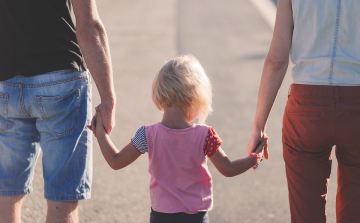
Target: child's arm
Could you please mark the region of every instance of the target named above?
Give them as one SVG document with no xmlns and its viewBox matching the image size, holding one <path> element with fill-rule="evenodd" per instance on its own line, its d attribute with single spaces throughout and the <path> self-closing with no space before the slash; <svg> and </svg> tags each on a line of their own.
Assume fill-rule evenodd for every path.
<svg viewBox="0 0 360 223">
<path fill-rule="evenodd" d="M 249 156 L 245 158 L 236 160 L 234 161 L 230 161 L 224 151 L 220 148 L 218 148 L 220 149 L 211 156 L 209 158 L 214 165 L 220 173 L 227 177 L 232 177 L 240 174 L 246 171 L 252 167 L 257 164 L 257 158 L 254 156 Z M 255 151 L 261 158 L 263 155 L 264 148 L 267 147 L 267 138 L 264 139 L 257 147 Z"/>
<path fill-rule="evenodd" d="M 131 142 L 127 145 L 119 152 L 115 146 L 112 142 L 109 135 L 106 132 L 103 123 L 100 111 L 97 108 L 97 117 L 95 126 L 96 132 L 96 137 L 98 141 L 100 148 L 105 159 L 111 168 L 115 170 L 121 169 L 127 166 L 137 159 L 141 154 Z"/>
</svg>

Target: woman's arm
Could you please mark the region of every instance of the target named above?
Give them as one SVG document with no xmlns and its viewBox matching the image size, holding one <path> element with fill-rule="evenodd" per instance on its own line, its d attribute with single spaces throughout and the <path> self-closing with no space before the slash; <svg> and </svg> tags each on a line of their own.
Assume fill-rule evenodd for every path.
<svg viewBox="0 0 360 223">
<path fill-rule="evenodd" d="M 258 100 L 252 134 L 247 149 L 249 154 L 250 153 L 255 150 L 256 145 L 264 138 L 264 132 L 265 134 L 267 120 L 276 97 L 279 89 L 285 76 L 289 61 L 289 55 L 291 46 L 293 30 L 292 7 L 291 0 L 278 0 L 277 13 L 273 37 L 268 54 L 265 60 L 258 96 Z M 264 157 L 268 160 L 268 150 L 264 150 Z"/>
<path fill-rule="evenodd" d="M 98 108 L 96 108 L 97 112 L 96 117 L 97 117 L 95 126 L 92 128 L 96 130 L 96 137 L 98 141 L 100 148 L 105 159 L 111 168 L 115 170 L 121 169 L 127 166 L 136 160 L 141 154 L 131 142 L 127 145 L 119 152 L 116 147 L 112 142 L 109 135 L 106 133 L 103 121 L 102 120 L 101 114 Z"/>
</svg>

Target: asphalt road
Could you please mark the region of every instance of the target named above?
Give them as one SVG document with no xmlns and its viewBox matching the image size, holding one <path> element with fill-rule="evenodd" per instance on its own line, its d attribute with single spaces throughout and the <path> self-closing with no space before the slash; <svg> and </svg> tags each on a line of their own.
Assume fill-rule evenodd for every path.
<svg viewBox="0 0 360 223">
<path fill-rule="evenodd" d="M 150 1 L 138 0 L 103 0 L 97 2 L 100 15 L 108 33 L 114 70 L 115 85 L 118 101 L 116 115 L 117 123 L 112 135 L 115 144 L 120 148 L 128 143 L 138 127 L 155 123 L 161 120 L 161 114 L 152 103 L 150 93 L 153 78 L 164 62 L 180 54 L 193 54 L 199 59 L 213 82 L 214 103 L 214 113 L 209 117 L 207 124 L 213 126 L 224 142 L 222 146 L 230 159 L 246 157 L 246 146 L 251 133 L 262 66 L 272 37 L 272 31 L 258 13 L 248 1 L 228 0 L 154 0 Z M 224 178 L 209 161 L 210 170 L 213 176 L 214 192 L 214 208 L 210 213 L 210 222 L 217 223 L 267 222 L 285 223 L 290 221 L 284 163 L 282 157 L 281 135 L 282 117 L 291 80 L 288 74 L 279 93 L 269 120 L 267 133 L 270 138 L 270 160 L 263 162 L 256 171 L 251 170 L 235 178 Z M 148 186 L 149 180 L 147 156 L 143 155 L 129 167 L 119 171 L 114 171 L 108 166 L 94 140 L 94 162 L 92 200 L 80 201 L 80 214 L 81 222 L 92 223 L 140 223 L 149 222 L 150 204 Z M 45 222 L 46 203 L 43 197 L 43 186 L 41 163 L 39 159 L 34 180 L 34 192 L 27 196 L 23 208 L 23 222 Z M 333 175 L 329 185 L 328 210 L 329 222 L 334 222 L 336 175 Z M 94 83 L 93 94 L 94 107 L 99 103 L 99 97 Z"/>
</svg>

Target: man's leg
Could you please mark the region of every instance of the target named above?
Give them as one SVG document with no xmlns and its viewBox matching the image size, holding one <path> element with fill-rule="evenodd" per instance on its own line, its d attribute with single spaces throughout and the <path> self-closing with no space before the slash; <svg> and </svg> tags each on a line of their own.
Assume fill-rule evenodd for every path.
<svg viewBox="0 0 360 223">
<path fill-rule="evenodd" d="M 73 201 L 59 202 L 47 200 L 48 210 L 47 209 L 47 214 L 46 223 L 75 223 L 79 222 L 78 215 L 78 201 Z"/>
<path fill-rule="evenodd" d="M 36 120 L 30 118 L 24 114 L 21 108 L 21 91 L 19 87 L 19 77 L 15 77 L 6 81 L 0 83 L 0 170 L 0 223 L 16 223 L 21 221 L 21 208 L 25 195 L 32 191 L 32 181 L 34 173 L 34 169 L 36 161 L 40 153 L 40 149 L 36 147 L 36 143 L 39 139 L 39 135 L 36 129 Z"/>
<path fill-rule="evenodd" d="M 22 196 L 7 196 L 9 197 L 4 196 L 0 196 L 0 223 L 20 223 L 21 221 L 21 206 L 23 201 L 25 197 L 25 195 L 20 195 Z"/>
<path fill-rule="evenodd" d="M 92 165 L 92 132 L 85 126 L 90 123 L 91 116 L 91 89 L 89 83 L 87 72 L 76 72 L 67 70 L 67 71 L 48 73 L 44 79 L 41 77 L 33 77 L 32 81 L 39 83 L 45 83 L 50 86 L 36 88 L 32 88 L 28 95 L 33 95 L 31 103 L 37 105 L 38 113 L 43 115 L 37 119 L 37 128 L 40 133 L 40 143 L 43 153 L 42 157 L 44 184 L 44 195 L 48 205 L 47 218 L 47 223 L 68 222 L 78 222 L 78 200 L 89 199 L 91 195 Z"/>
</svg>

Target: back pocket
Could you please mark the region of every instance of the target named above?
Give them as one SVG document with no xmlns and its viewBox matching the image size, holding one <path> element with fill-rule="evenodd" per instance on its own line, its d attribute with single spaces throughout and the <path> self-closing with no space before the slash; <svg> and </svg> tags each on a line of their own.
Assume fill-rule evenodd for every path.
<svg viewBox="0 0 360 223">
<path fill-rule="evenodd" d="M 8 114 L 7 116 L 8 108 L 8 94 L 2 93 L 0 93 L 0 133 L 3 132 L 7 131 L 8 129 L 12 127 L 13 123 L 12 121 L 8 120 Z"/>
<path fill-rule="evenodd" d="M 80 90 L 74 90 L 76 91 L 69 92 L 63 95 L 51 97 L 45 96 L 36 96 L 37 105 L 42 117 L 45 121 L 45 126 L 48 131 L 53 134 L 59 137 L 69 135 L 78 129 L 79 121 L 80 92 Z"/>
</svg>

